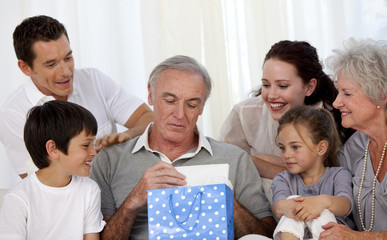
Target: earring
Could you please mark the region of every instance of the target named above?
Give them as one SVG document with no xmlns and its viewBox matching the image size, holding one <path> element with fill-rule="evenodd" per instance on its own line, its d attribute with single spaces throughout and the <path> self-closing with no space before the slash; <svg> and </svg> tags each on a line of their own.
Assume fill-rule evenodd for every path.
<svg viewBox="0 0 387 240">
<path fill-rule="evenodd" d="M 378 109 L 380 109 L 382 107 L 378 105 L 377 108 Z"/>
</svg>

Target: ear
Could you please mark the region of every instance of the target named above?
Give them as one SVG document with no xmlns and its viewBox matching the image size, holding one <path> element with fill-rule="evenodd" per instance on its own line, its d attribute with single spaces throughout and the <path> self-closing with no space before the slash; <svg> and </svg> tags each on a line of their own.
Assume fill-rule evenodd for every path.
<svg viewBox="0 0 387 240">
<path fill-rule="evenodd" d="M 323 140 L 319 142 L 318 145 L 318 156 L 322 156 L 327 152 L 328 148 L 328 142 L 325 140 Z"/>
<path fill-rule="evenodd" d="M 148 104 L 151 106 L 153 106 L 152 93 L 152 89 L 149 83 L 147 87 L 148 89 Z"/>
<path fill-rule="evenodd" d="M 309 96 L 315 91 L 317 84 L 317 80 L 314 78 L 312 78 L 306 85 L 306 91 L 305 95 L 308 96 Z"/>
<path fill-rule="evenodd" d="M 59 151 L 60 152 L 57 148 L 55 142 L 51 139 L 46 142 L 46 150 L 51 160 L 52 159 L 58 159 L 59 155 Z"/>
<path fill-rule="evenodd" d="M 26 76 L 31 76 L 32 74 L 32 69 L 27 63 L 22 60 L 18 60 L 18 66 L 21 70 Z"/>
</svg>

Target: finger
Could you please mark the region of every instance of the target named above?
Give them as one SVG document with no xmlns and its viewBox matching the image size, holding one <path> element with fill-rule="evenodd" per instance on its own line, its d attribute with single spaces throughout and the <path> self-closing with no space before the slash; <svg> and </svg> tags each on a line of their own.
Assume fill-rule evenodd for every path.
<svg viewBox="0 0 387 240">
<path fill-rule="evenodd" d="M 161 161 L 160 161 L 152 167 L 150 169 L 151 171 L 155 171 L 157 175 L 158 174 L 161 175 L 165 175 L 178 178 L 180 179 L 184 179 L 186 178 L 185 175 L 182 174 L 176 170 L 174 166 L 165 162 Z"/>
<path fill-rule="evenodd" d="M 294 201 L 299 202 L 305 201 L 303 200 L 306 198 L 302 197 L 301 197 L 294 198 Z"/>
<path fill-rule="evenodd" d="M 326 230 L 331 228 L 335 226 L 337 224 L 333 222 L 329 222 L 328 224 L 322 226 L 323 229 Z"/>
</svg>

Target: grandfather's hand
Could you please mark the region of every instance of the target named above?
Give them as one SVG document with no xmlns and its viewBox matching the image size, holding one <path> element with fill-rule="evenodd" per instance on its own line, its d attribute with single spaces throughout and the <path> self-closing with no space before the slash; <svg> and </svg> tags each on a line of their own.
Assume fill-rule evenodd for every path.
<svg viewBox="0 0 387 240">
<path fill-rule="evenodd" d="M 110 146 L 115 144 L 124 142 L 129 140 L 132 138 L 129 133 L 125 132 L 120 132 L 122 133 L 113 133 L 109 135 L 106 135 L 101 138 L 96 139 L 95 143 L 94 143 L 96 151 L 99 152 L 102 148 Z"/>
<path fill-rule="evenodd" d="M 359 232 L 357 232 L 344 225 L 331 222 L 321 227 L 326 231 L 323 231 L 320 235 L 319 240 L 353 240 L 360 239 L 359 236 Z"/>
<path fill-rule="evenodd" d="M 184 175 L 180 173 L 170 164 L 161 161 L 153 166 L 147 169 L 143 176 L 130 194 L 127 200 L 132 202 L 136 209 L 147 205 L 147 190 L 155 189 L 170 188 L 180 186 L 184 186 L 186 183 Z"/>
</svg>

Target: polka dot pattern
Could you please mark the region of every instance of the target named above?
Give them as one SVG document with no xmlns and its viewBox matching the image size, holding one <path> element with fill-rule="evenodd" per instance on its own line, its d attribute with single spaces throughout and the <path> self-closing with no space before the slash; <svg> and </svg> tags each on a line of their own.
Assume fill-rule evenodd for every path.
<svg viewBox="0 0 387 240">
<path fill-rule="evenodd" d="M 210 185 L 164 189 L 148 190 L 148 216 L 149 240 L 160 239 L 204 239 L 234 239 L 233 220 L 233 194 L 230 188 L 225 184 Z"/>
</svg>

